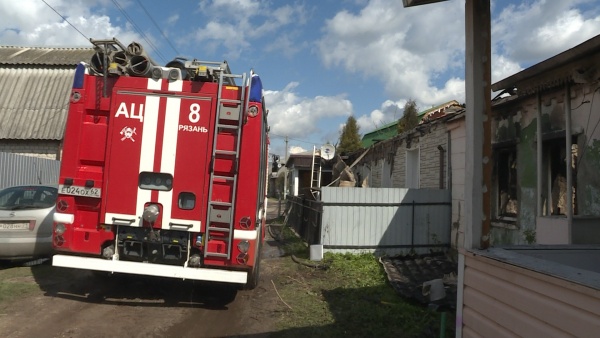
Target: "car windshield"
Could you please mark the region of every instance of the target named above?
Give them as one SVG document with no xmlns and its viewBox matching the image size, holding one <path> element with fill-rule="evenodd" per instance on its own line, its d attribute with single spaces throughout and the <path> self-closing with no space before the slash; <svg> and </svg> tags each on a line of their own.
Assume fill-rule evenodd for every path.
<svg viewBox="0 0 600 338">
<path fill-rule="evenodd" d="M 54 206 L 57 196 L 57 188 L 44 186 L 21 186 L 17 187 L 11 187 L 0 191 L 0 209 L 7 210 L 48 208 Z"/>
</svg>

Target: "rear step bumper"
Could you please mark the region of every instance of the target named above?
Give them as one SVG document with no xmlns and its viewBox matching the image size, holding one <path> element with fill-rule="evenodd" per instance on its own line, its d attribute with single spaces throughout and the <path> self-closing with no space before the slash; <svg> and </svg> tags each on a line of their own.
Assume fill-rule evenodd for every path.
<svg viewBox="0 0 600 338">
<path fill-rule="evenodd" d="M 128 261 L 110 260 L 99 258 L 83 257 L 63 255 L 53 255 L 52 260 L 52 266 L 83 269 L 131 274 L 156 276 L 173 278 L 197 280 L 243 284 L 247 283 L 247 277 L 248 273 L 244 271 L 234 271 L 217 269 L 195 268 L 167 265 Z"/>
</svg>

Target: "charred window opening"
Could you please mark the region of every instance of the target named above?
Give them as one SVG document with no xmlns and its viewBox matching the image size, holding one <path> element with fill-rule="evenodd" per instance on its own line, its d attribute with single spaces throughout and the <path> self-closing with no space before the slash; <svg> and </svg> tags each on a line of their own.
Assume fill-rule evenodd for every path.
<svg viewBox="0 0 600 338">
<path fill-rule="evenodd" d="M 496 214 L 498 218 L 508 218 L 513 219 L 517 218 L 518 208 L 517 169 L 517 154 L 516 147 L 496 149 L 496 170 L 497 190 L 496 203 L 497 212 Z"/>
<path fill-rule="evenodd" d="M 139 188 L 149 190 L 170 191 L 172 189 L 173 177 L 171 174 L 162 173 L 146 172 L 141 172 L 139 175 Z"/>
<path fill-rule="evenodd" d="M 544 141 L 543 145 L 544 149 L 544 162 L 545 166 L 544 173 L 546 184 L 544 191 L 546 197 L 543 209 L 543 215 L 567 215 L 567 184 L 566 141 L 564 137 Z M 576 180 L 577 174 L 577 159 L 578 149 L 576 137 L 573 137 L 570 155 L 571 155 L 572 173 L 572 188 L 573 194 L 572 198 L 573 214 L 577 214 L 576 188 L 577 186 Z"/>
</svg>

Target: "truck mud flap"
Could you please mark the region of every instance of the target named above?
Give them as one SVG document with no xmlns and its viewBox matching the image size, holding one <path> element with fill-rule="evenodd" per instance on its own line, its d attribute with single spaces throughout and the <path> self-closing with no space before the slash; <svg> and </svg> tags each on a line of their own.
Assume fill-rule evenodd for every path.
<svg viewBox="0 0 600 338">
<path fill-rule="evenodd" d="M 248 273 L 243 271 L 235 271 L 215 269 L 199 268 L 193 268 L 178 266 L 126 261 L 110 260 L 99 258 L 83 257 L 63 255 L 53 255 L 52 260 L 52 266 L 112 272 L 113 273 L 120 273 L 157 276 L 162 277 L 218 282 L 242 284 L 246 284 Z"/>
</svg>

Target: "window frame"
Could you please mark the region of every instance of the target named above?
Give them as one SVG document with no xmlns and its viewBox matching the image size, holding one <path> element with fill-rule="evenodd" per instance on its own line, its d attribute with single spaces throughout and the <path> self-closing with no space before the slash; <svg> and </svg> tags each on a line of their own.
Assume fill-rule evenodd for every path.
<svg viewBox="0 0 600 338">
<path fill-rule="evenodd" d="M 497 226 L 517 226 L 520 205 L 519 200 L 520 195 L 519 191 L 518 162 L 518 153 L 517 140 L 504 142 L 493 145 L 493 156 L 494 164 L 492 177 L 493 187 L 493 216 L 492 221 Z M 514 202 L 515 212 L 502 212 L 503 208 L 505 211 L 512 199 Z M 507 191 L 507 196 L 502 194 Z"/>
</svg>

